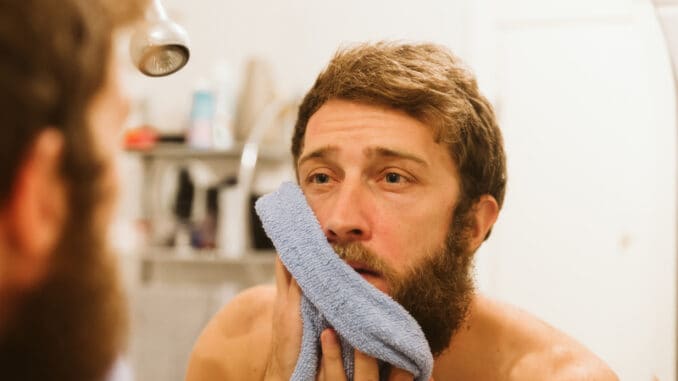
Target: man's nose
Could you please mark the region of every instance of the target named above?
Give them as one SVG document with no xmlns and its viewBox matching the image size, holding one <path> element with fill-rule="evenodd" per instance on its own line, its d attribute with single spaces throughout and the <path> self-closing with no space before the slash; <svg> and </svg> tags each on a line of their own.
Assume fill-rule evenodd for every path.
<svg viewBox="0 0 678 381">
<path fill-rule="evenodd" d="M 370 209 L 369 205 L 369 191 L 360 184 L 354 184 L 344 183 L 335 195 L 335 199 L 331 206 L 323 228 L 329 242 L 333 244 L 343 244 L 358 241 L 370 240 L 371 232 L 368 215 Z"/>
</svg>

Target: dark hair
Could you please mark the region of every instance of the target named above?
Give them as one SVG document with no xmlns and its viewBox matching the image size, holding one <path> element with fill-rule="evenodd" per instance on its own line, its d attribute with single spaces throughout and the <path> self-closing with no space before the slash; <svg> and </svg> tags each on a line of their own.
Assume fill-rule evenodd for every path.
<svg viewBox="0 0 678 381">
<path fill-rule="evenodd" d="M 0 207 L 7 201 L 19 167 L 28 149 L 39 132 L 48 127 L 58 128 L 64 135 L 66 144 L 63 165 L 64 174 L 76 176 L 88 176 L 92 173 L 77 173 L 88 168 L 78 168 L 77 164 L 93 146 L 90 142 L 90 132 L 85 122 L 86 112 L 94 96 L 103 86 L 110 61 L 113 33 L 116 28 L 133 20 L 140 15 L 147 2 L 131 0 L 124 1 L 102 0 L 21 0 L 0 0 L 0 110 Z"/>
<path fill-rule="evenodd" d="M 102 180 L 105 163 L 101 154 L 96 152 L 91 129 L 87 124 L 87 115 L 92 103 L 107 81 L 114 29 L 141 14 L 146 2 L 138 0 L 0 0 L 0 157 L 0 209 L 11 199 L 17 172 L 37 135 L 46 128 L 55 128 L 64 135 L 64 148 L 61 163 L 61 172 L 68 191 L 68 217 L 50 264 L 50 270 L 40 286 L 22 296 L 0 335 L 0 367 L 3 379 L 42 380 L 103 380 L 124 343 L 127 324 L 126 306 L 122 301 L 122 290 L 115 271 L 115 258 L 107 251 L 101 225 L 93 222 L 106 186 Z"/>
<path fill-rule="evenodd" d="M 448 146 L 452 158 L 459 172 L 461 184 L 461 198 L 455 210 L 463 215 L 481 195 L 491 194 L 501 207 L 503 202 L 507 178 L 502 136 L 491 105 L 480 93 L 474 76 L 459 60 L 444 47 L 432 44 L 404 44 L 388 42 L 369 43 L 339 50 L 321 74 L 300 105 L 292 141 L 292 152 L 295 162 L 299 159 L 303 146 L 307 124 L 312 115 L 327 101 L 334 98 L 384 106 L 403 111 L 430 126 L 437 141 Z"/>
</svg>

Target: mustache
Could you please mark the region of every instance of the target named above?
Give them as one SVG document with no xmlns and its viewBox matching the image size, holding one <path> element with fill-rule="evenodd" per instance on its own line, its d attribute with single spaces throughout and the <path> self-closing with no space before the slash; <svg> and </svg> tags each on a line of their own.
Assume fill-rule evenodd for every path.
<svg viewBox="0 0 678 381">
<path fill-rule="evenodd" d="M 369 270 L 377 273 L 385 279 L 389 285 L 393 285 L 397 281 L 397 276 L 395 270 L 381 258 L 368 249 L 363 244 L 356 242 L 351 243 L 331 245 L 339 257 L 339 258 L 347 262 L 354 262 L 359 263 L 363 266 L 367 267 Z"/>
</svg>

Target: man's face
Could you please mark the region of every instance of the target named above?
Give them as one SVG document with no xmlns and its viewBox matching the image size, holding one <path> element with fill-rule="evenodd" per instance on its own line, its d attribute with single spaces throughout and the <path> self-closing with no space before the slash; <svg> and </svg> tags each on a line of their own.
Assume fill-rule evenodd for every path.
<svg viewBox="0 0 678 381">
<path fill-rule="evenodd" d="M 332 244 L 359 243 L 396 271 L 399 276 L 405 275 L 426 257 L 441 247 L 446 237 L 460 188 L 455 166 L 445 147 L 435 142 L 430 128 L 402 112 L 384 108 L 339 100 L 329 100 L 310 118 L 298 164 L 299 181 L 311 207 Z M 380 277 L 365 271 L 362 276 L 380 290 L 389 293 L 389 285 Z"/>
<path fill-rule="evenodd" d="M 405 307 L 422 326 L 434 354 L 439 354 L 447 345 L 452 334 L 464 319 L 473 288 L 470 272 L 471 260 L 465 235 L 467 222 L 464 218 L 453 224 L 453 211 L 459 196 L 459 182 L 456 168 L 446 148 L 435 142 L 431 129 L 417 120 L 400 111 L 339 100 L 331 100 L 321 107 L 309 120 L 298 168 L 299 181 L 309 203 L 337 254 L 377 288 L 393 297 Z"/>
</svg>

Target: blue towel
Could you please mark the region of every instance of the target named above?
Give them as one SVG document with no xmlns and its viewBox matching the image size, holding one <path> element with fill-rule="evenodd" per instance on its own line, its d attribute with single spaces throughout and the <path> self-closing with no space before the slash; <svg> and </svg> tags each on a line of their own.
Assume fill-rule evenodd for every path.
<svg viewBox="0 0 678 381">
<path fill-rule="evenodd" d="M 432 354 L 420 326 L 402 306 L 367 282 L 334 252 L 299 187 L 295 184 L 286 182 L 276 191 L 257 200 L 255 207 L 267 234 L 271 238 L 283 264 L 297 281 L 303 293 L 301 308 L 303 327 L 301 350 L 291 381 L 315 381 L 320 357 L 319 336 L 323 329 L 331 326 L 337 333 L 341 341 L 344 367 L 349 380 L 353 380 L 353 348 L 382 361 L 381 365 L 389 364 L 412 373 L 416 381 L 428 381 L 431 376 L 433 364 Z M 383 370 L 380 378 L 387 377 Z"/>
</svg>

